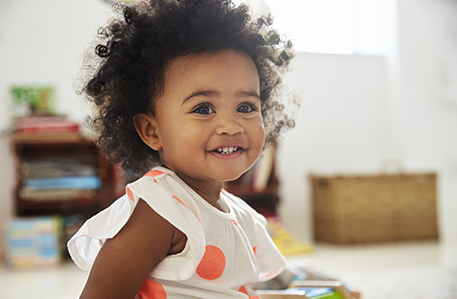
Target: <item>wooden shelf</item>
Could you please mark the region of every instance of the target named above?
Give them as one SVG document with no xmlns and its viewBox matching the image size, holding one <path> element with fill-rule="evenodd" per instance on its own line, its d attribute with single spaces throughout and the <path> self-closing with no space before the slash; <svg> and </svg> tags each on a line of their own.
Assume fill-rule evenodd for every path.
<svg viewBox="0 0 457 299">
<path fill-rule="evenodd" d="M 83 137 L 80 133 L 71 132 L 69 133 L 54 133 L 32 134 L 14 134 L 10 137 L 13 144 L 36 144 L 40 143 L 47 144 L 73 143 L 86 142 L 93 142 L 93 140 Z"/>
<path fill-rule="evenodd" d="M 16 216 L 55 215 L 67 216 L 74 214 L 84 214 L 87 218 L 103 209 L 124 193 L 124 185 L 120 169 L 106 160 L 104 156 L 100 154 L 93 140 L 74 133 L 60 134 L 41 134 L 13 135 L 11 141 L 14 153 L 16 170 L 15 175 L 14 208 Z M 76 160 L 80 159 L 94 166 L 101 181 L 101 188 L 96 190 L 63 190 L 61 195 L 57 193 L 51 196 L 42 195 L 38 196 L 33 194 L 25 196 L 21 191 L 23 184 L 23 174 L 22 165 L 25 160 L 30 159 L 47 158 L 64 159 L 70 157 Z"/>
</svg>

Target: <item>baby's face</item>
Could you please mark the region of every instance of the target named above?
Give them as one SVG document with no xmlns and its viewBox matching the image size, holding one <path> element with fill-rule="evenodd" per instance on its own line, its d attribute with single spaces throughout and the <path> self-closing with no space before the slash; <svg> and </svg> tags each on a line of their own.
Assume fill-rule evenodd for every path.
<svg viewBox="0 0 457 299">
<path fill-rule="evenodd" d="M 158 149 L 163 163 L 183 177 L 201 180 L 227 181 L 236 179 L 256 162 L 264 145 L 265 132 L 261 112 L 259 75 L 253 61 L 245 54 L 229 50 L 225 50 L 212 54 L 201 54 L 176 58 L 166 68 L 164 80 L 164 93 L 155 100 L 155 112 L 154 123 L 159 145 Z"/>
</svg>

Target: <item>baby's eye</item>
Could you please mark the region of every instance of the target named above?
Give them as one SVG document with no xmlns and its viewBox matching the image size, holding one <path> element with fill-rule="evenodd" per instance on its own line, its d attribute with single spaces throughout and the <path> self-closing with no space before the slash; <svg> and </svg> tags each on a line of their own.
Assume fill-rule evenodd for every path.
<svg viewBox="0 0 457 299">
<path fill-rule="evenodd" d="M 237 108 L 237 112 L 242 113 L 250 113 L 257 110 L 255 106 L 251 103 L 243 103 Z"/>
<path fill-rule="evenodd" d="M 212 107 L 206 104 L 202 104 L 198 106 L 193 110 L 194 113 L 201 114 L 209 114 L 214 113 L 214 111 Z"/>
</svg>

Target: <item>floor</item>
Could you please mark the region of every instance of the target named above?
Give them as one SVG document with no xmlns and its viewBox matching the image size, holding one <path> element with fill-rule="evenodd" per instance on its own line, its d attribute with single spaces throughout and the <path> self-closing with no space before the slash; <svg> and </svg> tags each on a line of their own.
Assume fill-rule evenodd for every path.
<svg viewBox="0 0 457 299">
<path fill-rule="evenodd" d="M 356 246 L 343 246 L 327 245 L 321 244 L 317 245 L 314 253 L 308 256 L 288 257 L 288 261 L 293 262 L 299 260 L 303 260 L 332 272 L 339 273 L 372 270 L 370 271 L 389 269 L 393 267 L 405 267 L 418 265 L 437 264 L 442 263 L 442 249 L 439 243 L 433 241 L 431 242 L 405 242 L 376 245 Z"/>
<path fill-rule="evenodd" d="M 300 257 L 288 259 L 293 264 L 307 263 L 343 281 L 353 290 L 359 291 L 362 295 L 362 299 L 453 299 L 457 298 L 457 247 L 453 244 L 440 244 L 436 242 L 422 242 L 420 243 L 402 243 L 373 246 L 361 246 L 345 247 L 318 245 L 314 254 L 306 258 Z"/>
<path fill-rule="evenodd" d="M 309 263 L 326 271 L 331 272 L 345 280 L 356 284 L 363 282 L 362 278 L 366 278 L 369 273 L 390 273 L 385 271 L 397 271 L 394 269 L 413 269 L 417 267 L 439 267 L 443 264 L 442 255 L 443 248 L 436 242 L 422 242 L 418 243 L 401 243 L 371 246 L 354 246 L 350 247 L 326 245 L 316 245 L 314 253 L 304 256 L 287 257 L 290 263 Z M 87 278 L 87 273 L 79 269 L 70 262 L 66 262 L 59 267 L 52 269 L 14 271 L 0 267 L 0 299 L 58 299 L 68 299 L 77 298 Z M 366 296 L 362 299 L 376 298 L 373 296 Z M 408 296 L 404 299 L 416 298 Z M 416 297 L 420 299 L 429 297 Z"/>
</svg>

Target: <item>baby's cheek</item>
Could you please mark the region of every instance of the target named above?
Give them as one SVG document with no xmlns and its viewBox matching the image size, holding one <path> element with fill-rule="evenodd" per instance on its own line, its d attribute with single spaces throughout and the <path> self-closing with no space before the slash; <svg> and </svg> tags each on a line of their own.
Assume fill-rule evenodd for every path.
<svg viewBox="0 0 457 299">
<path fill-rule="evenodd" d="M 260 148 L 260 152 L 262 150 L 265 140 L 266 135 L 265 130 L 263 123 L 262 124 L 254 127 L 253 130 L 252 136 L 253 142 L 254 143 Z"/>
</svg>

